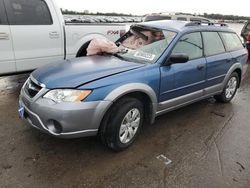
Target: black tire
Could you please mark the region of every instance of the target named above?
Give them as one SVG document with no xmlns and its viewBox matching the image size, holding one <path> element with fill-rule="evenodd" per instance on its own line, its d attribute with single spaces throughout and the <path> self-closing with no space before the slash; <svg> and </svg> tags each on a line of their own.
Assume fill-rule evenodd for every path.
<svg viewBox="0 0 250 188">
<path fill-rule="evenodd" d="M 143 105 L 138 99 L 129 97 L 127 97 L 121 99 L 113 105 L 109 111 L 106 114 L 102 122 L 101 126 L 99 130 L 99 135 L 104 145 L 115 151 L 121 151 L 125 149 L 131 145 L 134 141 L 139 133 L 143 123 L 144 115 Z M 128 143 L 123 143 L 120 139 L 120 129 L 123 121 L 125 117 L 128 113 L 129 112 L 137 108 L 140 114 L 140 119 L 138 128 L 136 132 L 132 138 Z"/>
<path fill-rule="evenodd" d="M 213 97 L 217 100 L 216 101 L 224 103 L 228 103 L 231 102 L 231 101 L 234 97 L 238 89 L 239 85 L 240 82 L 238 73 L 237 72 L 233 72 L 230 76 L 224 88 L 222 93 L 218 95 L 216 95 Z M 228 87 L 229 82 L 233 77 L 236 78 L 237 84 L 237 86 L 235 90 L 231 96 L 229 97 L 226 96 L 226 91 Z"/>
</svg>

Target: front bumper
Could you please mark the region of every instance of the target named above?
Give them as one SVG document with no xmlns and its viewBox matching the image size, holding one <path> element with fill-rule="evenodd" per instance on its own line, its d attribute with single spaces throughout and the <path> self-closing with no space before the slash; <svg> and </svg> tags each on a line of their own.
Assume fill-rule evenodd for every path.
<svg viewBox="0 0 250 188">
<path fill-rule="evenodd" d="M 81 102 L 67 103 L 62 103 L 58 104 L 48 99 L 42 98 L 42 96 L 49 90 L 43 89 L 33 98 L 30 98 L 26 93 L 23 88 L 20 95 L 19 102 L 22 107 L 24 107 L 24 118 L 34 127 L 41 131 L 57 137 L 66 138 L 73 138 L 91 136 L 97 135 L 100 124 L 103 117 L 106 111 L 110 106 L 113 103 L 109 101 Z"/>
</svg>

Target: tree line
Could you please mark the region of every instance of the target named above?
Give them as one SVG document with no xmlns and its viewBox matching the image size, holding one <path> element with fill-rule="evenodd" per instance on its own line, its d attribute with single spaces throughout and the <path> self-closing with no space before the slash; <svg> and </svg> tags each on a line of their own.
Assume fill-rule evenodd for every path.
<svg viewBox="0 0 250 188">
<path fill-rule="evenodd" d="M 236 21 L 243 20 L 250 20 L 250 17 L 243 16 L 231 15 L 214 14 L 209 14 L 205 13 L 203 15 L 199 15 L 210 19 L 223 20 L 232 20 Z"/>
</svg>

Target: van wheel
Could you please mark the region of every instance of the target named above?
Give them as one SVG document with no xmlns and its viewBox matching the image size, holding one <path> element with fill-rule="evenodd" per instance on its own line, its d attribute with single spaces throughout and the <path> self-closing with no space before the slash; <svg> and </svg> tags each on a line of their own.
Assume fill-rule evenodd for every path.
<svg viewBox="0 0 250 188">
<path fill-rule="evenodd" d="M 214 97 L 218 102 L 229 103 L 234 97 L 237 91 L 239 84 L 239 77 L 238 73 L 234 72 L 235 73 L 232 73 L 227 82 L 224 88 L 222 93 L 219 95 L 214 96 Z"/>
<path fill-rule="evenodd" d="M 123 98 L 113 105 L 104 118 L 101 126 L 99 132 L 101 138 L 103 143 L 110 148 L 115 151 L 121 151 L 127 148 L 133 143 L 137 136 L 140 130 L 143 123 L 144 116 L 143 111 L 143 105 L 137 98 Z"/>
</svg>

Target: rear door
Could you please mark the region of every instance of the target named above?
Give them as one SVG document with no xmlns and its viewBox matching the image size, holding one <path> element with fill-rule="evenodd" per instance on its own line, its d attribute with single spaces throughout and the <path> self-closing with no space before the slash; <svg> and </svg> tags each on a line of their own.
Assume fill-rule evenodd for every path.
<svg viewBox="0 0 250 188">
<path fill-rule="evenodd" d="M 12 39 L 10 31 L 10 28 L 7 21 L 7 18 L 3 2 L 3 0 L 0 0 L 0 75 L 3 74 L 7 73 L 14 72 L 16 71 L 14 54 L 13 52 Z"/>
<path fill-rule="evenodd" d="M 4 0 L 7 12 L 7 14 L 13 39 L 13 45 L 16 61 L 17 71 L 21 71 L 30 70 L 34 69 L 45 64 L 53 62 L 63 58 L 63 36 L 61 27 L 56 13 L 53 6 L 50 1 L 40 0 Z"/>
<path fill-rule="evenodd" d="M 207 63 L 207 67 L 206 80 L 207 78 L 206 84 L 206 88 L 214 87 L 217 85 L 221 84 L 233 62 L 232 61 L 232 57 L 230 53 L 226 51 L 225 47 L 218 32 L 202 32 L 204 47 L 204 52 L 206 59 Z"/>
</svg>

